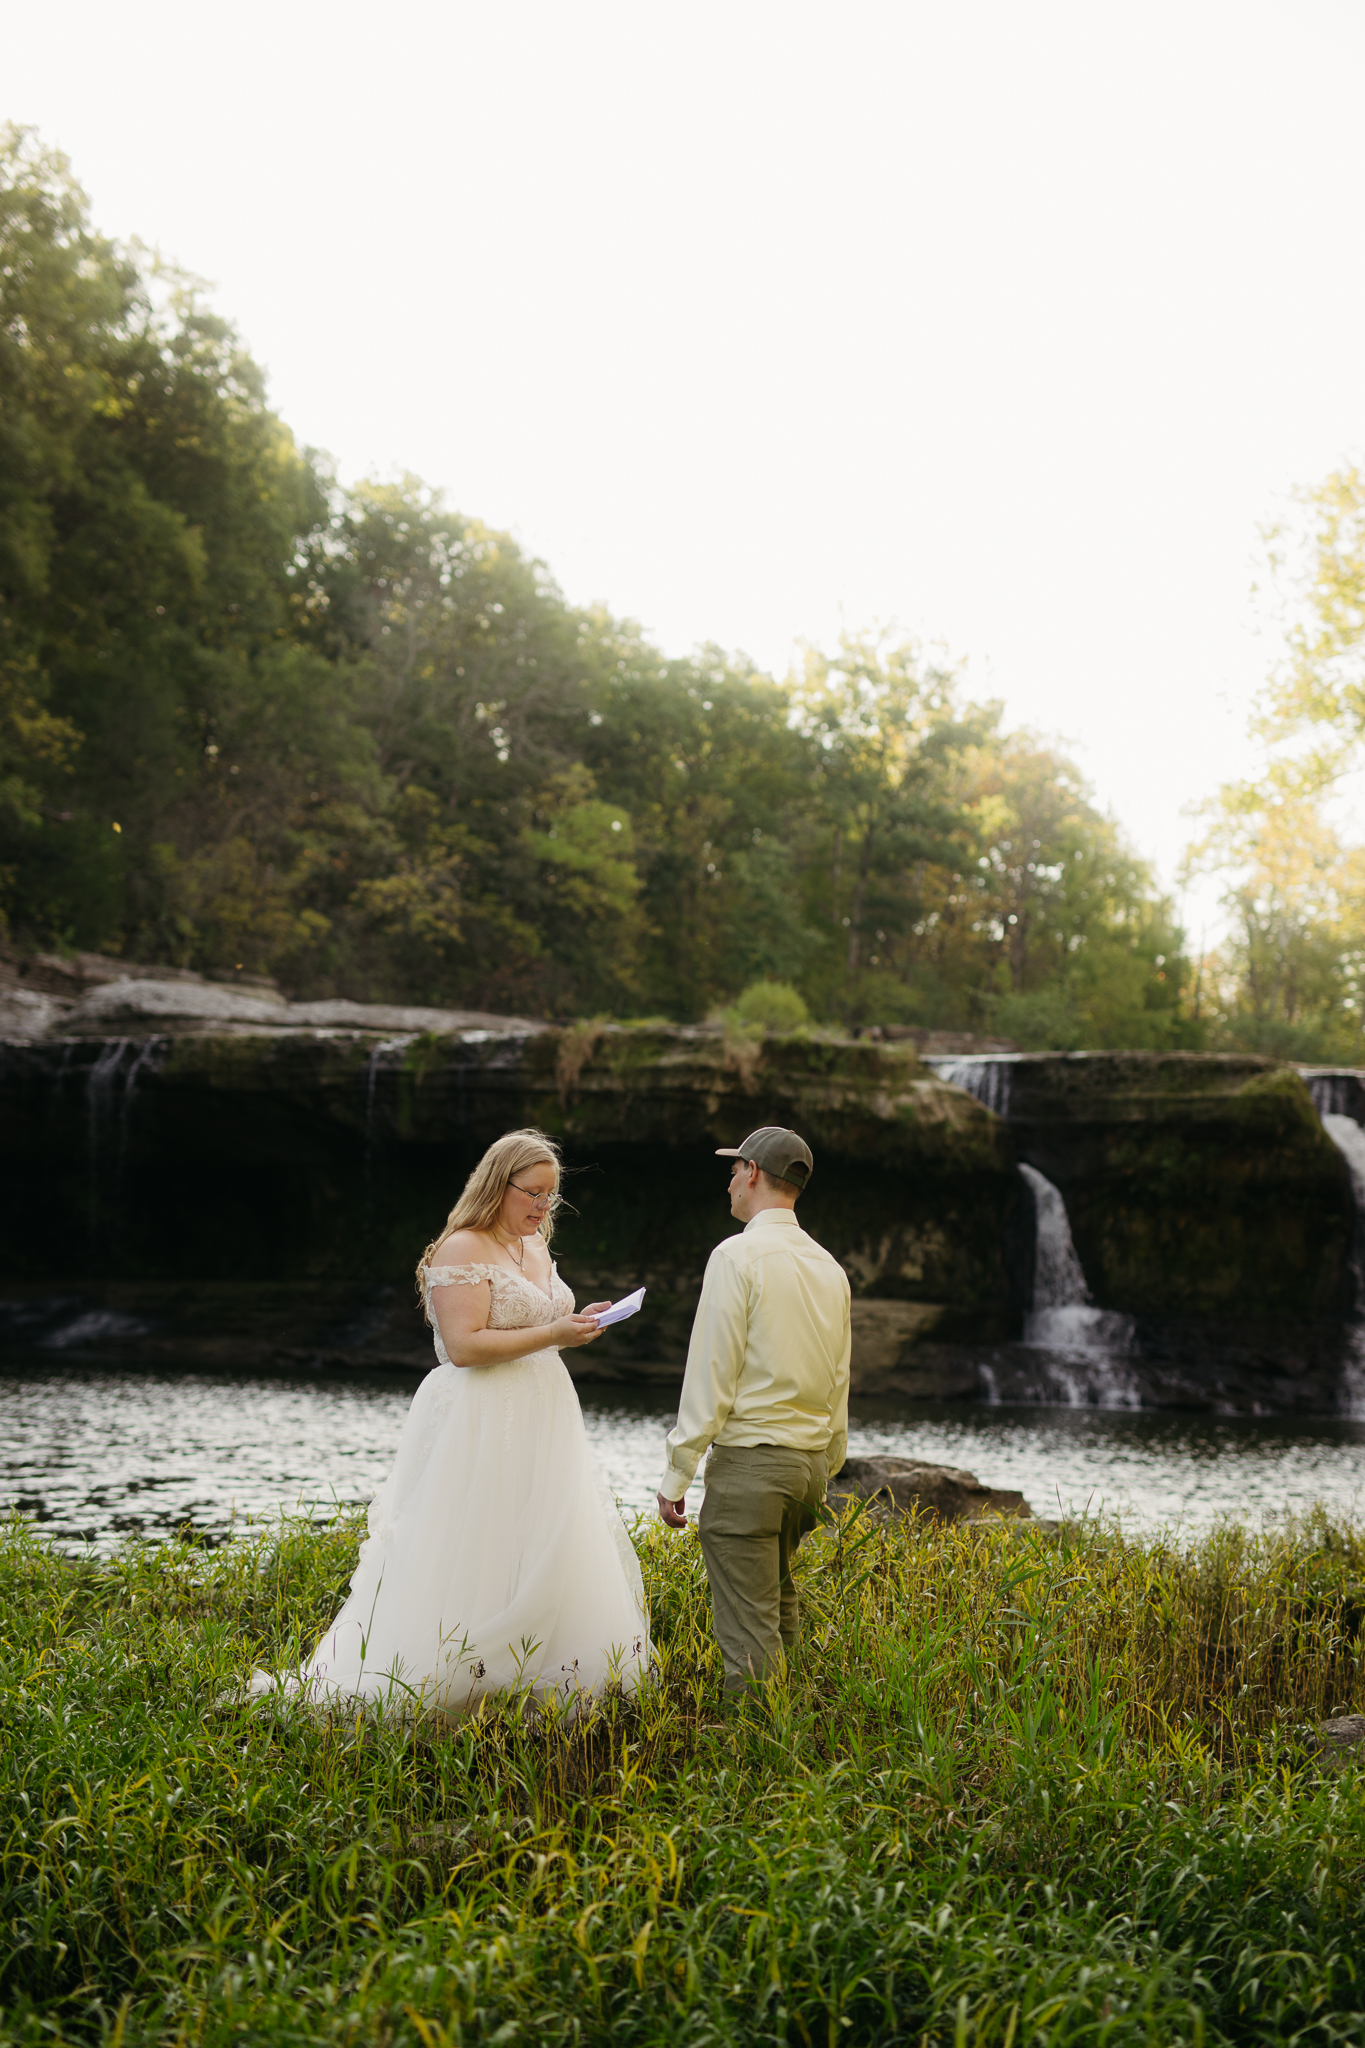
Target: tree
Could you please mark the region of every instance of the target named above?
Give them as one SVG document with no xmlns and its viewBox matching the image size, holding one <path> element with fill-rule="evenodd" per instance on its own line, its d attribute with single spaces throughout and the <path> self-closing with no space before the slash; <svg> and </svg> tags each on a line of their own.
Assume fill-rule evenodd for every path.
<svg viewBox="0 0 1365 2048">
<path fill-rule="evenodd" d="M 1225 1042 L 1304 1059 L 1361 1060 L 1365 964 L 1365 849 L 1343 837 L 1334 817 L 1344 779 L 1360 762 L 1365 733 L 1365 471 L 1349 463 L 1298 496 L 1299 515 L 1268 534 L 1268 567 L 1284 643 L 1253 716 L 1252 730 L 1266 748 L 1263 771 L 1247 781 L 1226 784 L 1204 809 L 1208 829 L 1187 855 L 1187 869 L 1224 874 L 1228 937 L 1203 966 L 1201 999 Z"/>
<path fill-rule="evenodd" d="M 410 476 L 397 485 L 366 485 L 353 494 L 314 567 L 321 613 L 355 665 L 362 717 L 405 826 L 370 878 L 358 884 L 353 907 L 400 947 L 405 973 L 421 977 L 428 994 L 552 1013 L 581 1006 L 618 1008 L 639 991 L 639 955 L 647 936 L 629 807 L 600 793 L 584 756 L 593 714 L 589 677 L 600 664 L 595 621 L 570 610 L 542 564 L 524 556 L 510 537 L 448 510 L 440 497 Z M 357 956 L 371 979 L 376 967 L 362 947 Z"/>
<path fill-rule="evenodd" d="M 10 772 L 29 793 L 3 823 L 5 864 L 15 870 L 8 909 L 23 922 L 91 944 L 151 943 L 162 921 L 175 814 L 197 819 L 196 785 L 213 774 L 223 702 L 237 690 L 239 668 L 267 655 L 288 630 L 296 537 L 322 519 L 326 501 L 313 471 L 264 402 L 262 379 L 226 324 L 203 310 L 196 288 L 95 234 L 65 158 L 41 148 L 30 132 L 9 128 L 0 141 L 0 610 L 8 702 L 22 677 L 19 705 L 6 722 Z"/>
<path fill-rule="evenodd" d="M 1365 469 L 1347 462 L 1319 485 L 1296 493 L 1301 515 L 1296 522 L 1283 522 L 1267 534 L 1267 563 L 1285 637 L 1285 656 L 1274 669 L 1257 711 L 1256 729 L 1274 746 L 1310 731 L 1329 745 L 1324 767 L 1332 764 L 1334 748 L 1354 745 L 1365 737 Z"/>
<path fill-rule="evenodd" d="M 968 806 L 981 847 L 968 871 L 972 928 L 984 942 L 993 970 L 980 1007 L 996 1029 L 1028 1046 L 1151 1046 L 1189 1044 L 1192 1035 L 1182 1014 L 1183 940 L 1168 903 L 1156 890 L 1151 870 L 1127 849 L 1114 822 L 1099 813 L 1074 765 L 1028 732 L 992 736 L 971 758 Z"/>
<path fill-rule="evenodd" d="M 0 140 L 0 912 L 26 942 L 95 945 L 202 969 L 270 971 L 296 993 L 465 1003 L 550 1016 L 599 1011 L 700 1018 L 759 982 L 791 985 L 819 1018 L 1002 1026 L 1032 1042 L 1168 1042 L 1181 978 L 1168 910 L 1064 761 L 1026 736 L 1001 734 L 999 708 L 966 702 L 953 668 L 885 635 L 852 636 L 781 684 L 714 646 L 666 659 L 631 622 L 567 604 L 544 565 L 413 477 L 343 491 L 270 410 L 261 371 L 194 282 L 98 235 L 65 160 L 23 130 Z"/>
<path fill-rule="evenodd" d="M 794 979 L 807 967 L 822 943 L 804 917 L 797 863 L 790 840 L 809 786 L 809 751 L 791 722 L 789 694 L 742 659 L 705 646 L 691 660 L 664 660 L 635 629 L 594 613 L 584 631 L 588 720 L 583 752 L 602 795 L 621 804 L 632 820 L 649 939 L 641 970 L 647 1005 L 687 1019 L 700 1017 L 757 978 Z"/>
<path fill-rule="evenodd" d="M 817 982 L 820 1007 L 858 1020 L 877 1006 L 876 970 L 893 962 L 898 950 L 913 952 L 912 934 L 922 910 L 926 867 L 950 864 L 958 820 L 951 794 L 954 765 L 982 731 L 987 712 L 959 706 L 953 673 L 925 660 L 915 642 L 891 643 L 888 636 L 845 635 L 833 660 L 809 648 L 793 702 L 798 727 L 812 748 L 812 794 L 804 852 L 808 918 L 828 937 Z"/>
<path fill-rule="evenodd" d="M 1261 779 L 1225 786 L 1208 810 L 1210 829 L 1186 856 L 1189 872 L 1213 871 L 1229 878 L 1222 901 L 1229 918 L 1228 937 L 1204 965 L 1204 1002 L 1226 1043 L 1282 1057 L 1358 1062 L 1365 1054 L 1365 849 L 1344 845 L 1326 817 L 1317 789 L 1305 785 L 1297 762 L 1272 762 Z"/>
</svg>

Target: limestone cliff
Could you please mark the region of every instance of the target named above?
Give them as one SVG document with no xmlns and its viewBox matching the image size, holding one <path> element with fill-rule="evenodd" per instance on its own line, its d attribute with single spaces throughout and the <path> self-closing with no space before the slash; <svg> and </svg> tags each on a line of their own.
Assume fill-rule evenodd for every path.
<svg viewBox="0 0 1365 2048">
<path fill-rule="evenodd" d="M 713 1243 L 733 1229 L 724 1193 L 729 1168 L 713 1154 L 762 1122 L 786 1121 L 806 1133 L 818 1161 L 802 1220 L 846 1264 L 859 1300 L 868 1370 L 892 1371 L 909 1344 L 926 1334 L 1006 1339 L 1018 1317 L 1010 1256 L 1023 1205 L 1011 1138 L 997 1118 L 921 1064 L 913 1047 L 804 1036 L 735 1044 L 718 1031 L 661 1026 L 544 1028 L 526 1022 L 415 1012 L 362 1014 L 355 1005 L 289 1006 L 245 991 L 128 982 L 97 987 L 51 1022 L 46 1034 L 2 1046 L 0 1128 L 10 1165 L 4 1201 L 3 1278 L 33 1285 L 228 1283 L 406 1287 L 417 1251 L 439 1227 L 478 1152 L 505 1128 L 538 1123 L 564 1144 L 570 1197 L 556 1249 L 581 1296 L 646 1283 L 648 1312 L 613 1339 L 613 1356 L 680 1361 L 702 1268 Z"/>
<path fill-rule="evenodd" d="M 291 1005 L 274 990 L 94 972 L 67 987 L 58 970 L 11 992 L 0 1052 L 0 1142 L 4 1149 L 0 1274 L 11 1341 L 70 1355 L 417 1364 L 429 1356 L 411 1292 L 412 1267 L 487 1141 L 512 1126 L 538 1123 L 562 1141 L 569 1172 L 557 1254 L 580 1299 L 647 1285 L 647 1313 L 592 1350 L 590 1369 L 678 1371 L 705 1258 L 731 1225 L 716 1151 L 765 1121 L 793 1124 L 810 1139 L 818 1163 L 801 1220 L 847 1267 L 854 1292 L 857 1383 L 866 1391 L 970 1397 L 986 1386 L 1027 1394 L 1031 1361 L 1017 1340 L 1031 1302 L 1034 1217 L 1021 1159 L 1060 1187 L 1093 1302 L 1135 1318 L 1147 1399 L 1248 1407 L 1330 1406 L 1352 1294 L 1350 1180 L 1296 1073 L 1265 1061 L 1159 1054 L 1027 1055 L 995 1063 L 988 1089 L 903 1044 L 813 1034 L 735 1042 L 718 1029 L 594 1024 L 555 1028 L 525 1019 L 338 1003 Z"/>
</svg>

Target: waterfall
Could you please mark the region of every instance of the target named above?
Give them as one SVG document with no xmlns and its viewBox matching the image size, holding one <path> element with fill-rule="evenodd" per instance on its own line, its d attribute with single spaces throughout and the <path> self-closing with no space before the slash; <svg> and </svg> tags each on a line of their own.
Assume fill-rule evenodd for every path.
<svg viewBox="0 0 1365 2048">
<path fill-rule="evenodd" d="M 1007 1119 L 1009 1114 L 1017 1054 L 928 1057 L 924 1062 L 935 1070 L 940 1079 L 973 1095 L 997 1115 Z"/>
<path fill-rule="evenodd" d="M 381 1074 L 387 1068 L 394 1071 L 401 1069 L 403 1057 L 418 1035 L 407 1032 L 375 1044 L 368 1055 L 365 1067 L 364 1169 L 368 1200 L 375 1201 L 376 1162 L 378 1147 L 378 1087 Z"/>
<path fill-rule="evenodd" d="M 1033 1193 L 1037 1221 L 1032 1296 L 1034 1312 L 1044 1313 L 1089 1302 L 1090 1296 L 1070 1233 L 1063 1197 L 1058 1188 L 1033 1167 L 1021 1164 L 1020 1171 Z"/>
<path fill-rule="evenodd" d="M 143 1072 L 154 1065 L 164 1046 L 163 1040 L 151 1038 L 141 1041 L 122 1039 L 103 1042 L 87 1073 L 85 1086 L 88 1135 L 89 1219 L 92 1242 L 109 1244 L 118 1234 L 135 1099 Z M 65 1056 L 58 1076 L 66 1074 L 67 1060 Z"/>
<path fill-rule="evenodd" d="M 89 1186 L 89 1220 L 92 1239 L 103 1236 L 106 1217 L 112 1220 L 117 1206 L 118 1162 L 124 1148 L 121 1142 L 117 1145 L 112 1171 L 104 1164 L 109 1147 L 106 1140 L 114 1135 L 119 1090 L 123 1079 L 123 1062 L 129 1046 L 128 1040 L 114 1040 L 102 1044 L 86 1076 L 87 1141 Z"/>
<path fill-rule="evenodd" d="M 1062 1192 L 1033 1166 L 1019 1166 L 1032 1195 L 1036 1225 L 1031 1307 L 1024 1319 L 1023 1346 L 1048 1355 L 1044 1372 L 1049 1390 L 1071 1406 L 1140 1407 L 1140 1390 L 1131 1368 L 1123 1362 L 1137 1351 L 1133 1317 L 1095 1307 L 1073 1244 Z M 941 1080 L 965 1090 L 1006 1121 L 1011 1115 L 1018 1054 L 984 1054 L 927 1058 Z M 999 1399 L 994 1371 L 984 1365 L 978 1370 L 987 1402 Z"/>
<path fill-rule="evenodd" d="M 1353 1315 L 1349 1332 L 1350 1350 L 1343 1369 L 1342 1405 L 1348 1415 L 1365 1417 L 1365 1130 L 1350 1115 L 1320 1108 L 1322 1127 L 1344 1157 L 1350 1175 L 1355 1209 L 1355 1222 L 1351 1266 L 1355 1285 Z M 1338 1077 L 1324 1076 L 1323 1081 L 1335 1081 Z"/>
<path fill-rule="evenodd" d="M 1343 1116 L 1358 1122 L 1365 1105 L 1365 1077 L 1358 1069 L 1301 1069 L 1300 1073 L 1323 1122 L 1330 1115 Z"/>
<path fill-rule="evenodd" d="M 1023 1344 L 1053 1354 L 1052 1374 L 1069 1405 L 1139 1407 L 1140 1393 L 1131 1370 L 1122 1362 L 1136 1350 L 1133 1318 L 1094 1307 L 1074 1245 L 1061 1191 L 1035 1168 L 1022 1164 L 1019 1169 L 1033 1195 L 1036 1219 L 1032 1306 L 1025 1318 Z"/>
<path fill-rule="evenodd" d="M 396 1071 L 401 1069 L 403 1056 L 419 1034 L 406 1032 L 373 1045 L 367 1059 L 365 1069 L 365 1134 L 367 1151 L 373 1146 L 375 1139 L 377 1089 L 380 1075 L 386 1068 Z"/>
<path fill-rule="evenodd" d="M 1348 1415 L 1365 1417 L 1365 1133 L 1357 1117 L 1365 1104 L 1365 1074 L 1355 1069 L 1300 1069 L 1325 1131 L 1344 1158 L 1350 1176 L 1355 1214 L 1351 1267 L 1354 1283 L 1353 1313 L 1348 1332 L 1350 1346 L 1343 1367 L 1340 1404 Z"/>
</svg>

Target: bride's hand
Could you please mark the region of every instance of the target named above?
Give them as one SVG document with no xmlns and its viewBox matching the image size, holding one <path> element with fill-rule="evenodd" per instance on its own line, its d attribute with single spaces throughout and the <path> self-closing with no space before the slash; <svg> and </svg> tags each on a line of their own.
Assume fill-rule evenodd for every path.
<svg viewBox="0 0 1365 2048">
<path fill-rule="evenodd" d="M 554 1346 L 559 1349 L 577 1347 L 587 1343 L 600 1334 L 596 1321 L 589 1312 L 585 1311 L 558 1320 L 550 1326 L 549 1335 Z M 600 1304 L 603 1308 L 608 1304 Z"/>
</svg>

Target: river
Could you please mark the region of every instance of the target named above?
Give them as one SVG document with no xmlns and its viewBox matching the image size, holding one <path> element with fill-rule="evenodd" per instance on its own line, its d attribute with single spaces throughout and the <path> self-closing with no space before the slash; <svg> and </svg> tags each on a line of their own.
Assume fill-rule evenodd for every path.
<svg viewBox="0 0 1365 2048">
<path fill-rule="evenodd" d="M 18 1509 L 58 1546 L 109 1551 L 130 1537 L 159 1538 L 187 1524 L 210 1539 L 245 1533 L 285 1512 L 367 1500 L 385 1475 L 417 1378 L 303 1373 L 294 1378 L 55 1367 L 0 1374 L 0 1509 Z M 1228 1516 L 1255 1524 L 1321 1503 L 1339 1517 L 1365 1515 L 1365 1422 L 1330 1419 L 1226 1419 L 1188 1412 L 854 1403 L 849 1448 L 966 1466 L 987 1486 L 1020 1488 L 1038 1514 L 1115 1516 L 1136 1533 L 1166 1528 L 1193 1534 Z M 627 1509 L 650 1506 L 676 1398 L 666 1391 L 624 1394 L 619 1386 L 580 1387 L 587 1426 L 607 1479 Z"/>
</svg>

